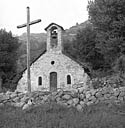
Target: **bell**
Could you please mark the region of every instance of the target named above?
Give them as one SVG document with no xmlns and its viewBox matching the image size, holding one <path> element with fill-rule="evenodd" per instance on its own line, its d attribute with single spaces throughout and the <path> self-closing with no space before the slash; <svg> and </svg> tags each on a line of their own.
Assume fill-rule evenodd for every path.
<svg viewBox="0 0 125 128">
<path fill-rule="evenodd" d="M 56 31 L 52 31 L 52 38 L 57 38 L 57 32 Z"/>
</svg>

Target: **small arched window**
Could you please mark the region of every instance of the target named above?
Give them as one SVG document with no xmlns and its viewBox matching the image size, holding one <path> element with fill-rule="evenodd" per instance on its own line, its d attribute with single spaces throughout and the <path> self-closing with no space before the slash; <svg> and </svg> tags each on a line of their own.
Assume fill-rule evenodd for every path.
<svg viewBox="0 0 125 128">
<path fill-rule="evenodd" d="M 41 75 L 38 79 L 38 85 L 41 86 L 42 84 L 42 79 Z"/>
<path fill-rule="evenodd" d="M 69 75 L 67 75 L 67 84 L 71 84 L 71 76 Z"/>
</svg>

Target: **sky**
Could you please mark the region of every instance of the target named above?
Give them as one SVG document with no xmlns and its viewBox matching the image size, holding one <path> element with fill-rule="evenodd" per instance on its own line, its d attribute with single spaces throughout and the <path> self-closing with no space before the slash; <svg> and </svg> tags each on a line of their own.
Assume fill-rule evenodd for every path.
<svg viewBox="0 0 125 128">
<path fill-rule="evenodd" d="M 49 24 L 53 22 L 58 24 L 62 26 L 65 29 L 67 29 L 73 26 L 77 23 L 81 23 L 87 20 L 88 19 L 88 15 L 87 8 L 88 0 L 0 0 L 0 29 L 6 29 L 6 31 L 10 31 L 15 35 L 21 35 L 21 34 L 26 32 L 26 27 L 24 28 L 17 29 L 17 26 L 23 24 L 27 22 L 27 11 L 26 9 L 29 5 L 30 9 L 30 21 L 34 21 L 35 20 L 40 19 L 43 20 L 39 23 L 35 24 L 30 27 L 30 32 L 33 33 L 38 33 L 45 32 L 45 30 L 44 30 Z"/>
</svg>

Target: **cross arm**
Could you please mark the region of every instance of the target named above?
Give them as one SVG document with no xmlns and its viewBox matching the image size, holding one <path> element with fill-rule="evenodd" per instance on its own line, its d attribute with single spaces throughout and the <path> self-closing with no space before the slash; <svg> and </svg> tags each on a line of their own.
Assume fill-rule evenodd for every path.
<svg viewBox="0 0 125 128">
<path fill-rule="evenodd" d="M 28 24 L 31 25 L 41 22 L 41 19 L 39 19 L 34 21 L 33 21 Z M 17 26 L 17 28 L 22 28 L 27 26 L 27 24 L 24 24 Z"/>
</svg>

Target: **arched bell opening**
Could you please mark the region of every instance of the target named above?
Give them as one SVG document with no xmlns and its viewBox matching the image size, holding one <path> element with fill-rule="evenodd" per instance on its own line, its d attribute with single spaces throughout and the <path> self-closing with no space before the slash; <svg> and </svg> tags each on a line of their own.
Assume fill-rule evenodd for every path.
<svg viewBox="0 0 125 128">
<path fill-rule="evenodd" d="M 58 30 L 56 26 L 53 26 L 51 29 L 51 48 L 56 48 L 58 44 Z"/>
</svg>

